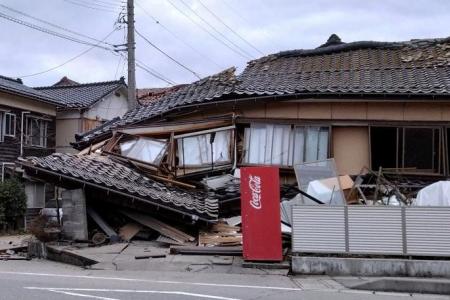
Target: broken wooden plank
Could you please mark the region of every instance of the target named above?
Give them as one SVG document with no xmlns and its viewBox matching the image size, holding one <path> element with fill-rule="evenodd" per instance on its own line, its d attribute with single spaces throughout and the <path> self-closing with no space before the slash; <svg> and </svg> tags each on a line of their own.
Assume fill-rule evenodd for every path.
<svg viewBox="0 0 450 300">
<path fill-rule="evenodd" d="M 196 255 L 212 255 L 233 256 L 242 256 L 242 246 L 228 247 L 212 247 L 190 246 L 172 246 L 170 249 L 170 253 L 173 254 Z"/>
<path fill-rule="evenodd" d="M 119 235 L 122 240 L 126 241 L 130 241 L 138 232 L 142 230 L 142 226 L 141 225 L 137 223 L 131 222 L 132 223 L 128 223 L 120 228 L 119 231 Z"/>
<path fill-rule="evenodd" d="M 136 261 L 137 260 L 140 259 L 157 258 L 164 258 L 167 256 L 164 254 L 155 254 L 151 255 L 139 255 L 135 256 Z"/>
<path fill-rule="evenodd" d="M 182 245 L 184 244 L 177 241 L 163 235 L 161 235 L 154 241 L 170 245 Z"/>
<path fill-rule="evenodd" d="M 95 222 L 105 233 L 109 238 L 111 242 L 115 242 L 119 240 L 119 237 L 112 227 L 104 221 L 102 217 L 94 210 L 90 207 L 86 207 L 88 208 L 86 210 L 88 214 Z"/>
<path fill-rule="evenodd" d="M 125 215 L 137 222 L 158 232 L 161 234 L 181 243 L 184 243 L 188 241 L 194 241 L 195 238 L 173 227 L 150 216 L 135 212 L 122 210 L 121 212 Z"/>
</svg>

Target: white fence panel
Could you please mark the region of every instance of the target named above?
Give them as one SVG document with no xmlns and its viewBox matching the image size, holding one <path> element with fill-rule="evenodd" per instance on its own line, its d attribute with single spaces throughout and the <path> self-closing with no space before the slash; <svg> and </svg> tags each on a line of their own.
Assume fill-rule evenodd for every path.
<svg viewBox="0 0 450 300">
<path fill-rule="evenodd" d="M 344 206 L 334 207 L 312 206 L 297 206 L 293 208 L 292 213 L 294 228 L 293 226 L 292 248 L 294 252 L 314 252 L 337 253 L 346 252 Z"/>
</svg>

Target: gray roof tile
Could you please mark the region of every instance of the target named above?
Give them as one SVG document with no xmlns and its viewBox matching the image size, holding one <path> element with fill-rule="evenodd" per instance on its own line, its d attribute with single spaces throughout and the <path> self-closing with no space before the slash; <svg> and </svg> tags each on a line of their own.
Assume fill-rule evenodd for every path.
<svg viewBox="0 0 450 300">
<path fill-rule="evenodd" d="M 51 96 L 41 92 L 28 86 L 24 85 L 20 79 L 15 79 L 3 76 L 0 76 L 0 90 L 5 92 L 19 95 L 39 101 L 51 104 L 56 106 L 60 103 Z"/>
<path fill-rule="evenodd" d="M 69 178 L 78 179 L 90 183 L 94 183 L 103 187 L 127 193 L 131 196 L 135 195 L 143 198 L 152 204 L 181 212 L 185 214 L 194 215 L 205 220 L 213 220 L 217 219 L 218 213 L 218 200 L 209 198 L 205 193 L 198 191 L 190 191 L 174 187 L 170 187 L 146 177 L 136 172 L 130 168 L 122 164 L 116 162 L 107 157 L 94 155 L 84 156 L 57 153 L 46 157 L 34 158 L 29 158 L 27 162 L 22 163 L 25 169 L 30 168 L 38 168 L 44 172 L 51 172 L 63 175 Z"/>
<path fill-rule="evenodd" d="M 127 87 L 123 79 L 121 80 L 80 84 L 63 85 L 44 87 L 36 87 L 35 89 L 55 99 L 63 106 L 67 108 L 87 108 L 93 105 L 107 95 L 122 87 Z"/>
</svg>

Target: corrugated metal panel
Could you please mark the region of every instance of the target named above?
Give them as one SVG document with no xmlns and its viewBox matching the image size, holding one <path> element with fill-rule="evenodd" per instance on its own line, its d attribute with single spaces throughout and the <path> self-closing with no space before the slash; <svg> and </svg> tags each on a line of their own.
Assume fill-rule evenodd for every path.
<svg viewBox="0 0 450 300">
<path fill-rule="evenodd" d="M 409 207 L 405 209 L 406 227 L 407 253 L 411 255 L 433 255 L 446 256 L 450 255 L 450 208 L 446 207 Z"/>
<path fill-rule="evenodd" d="M 386 207 L 348 206 L 348 216 L 349 252 L 354 253 L 392 254 L 403 254 L 402 225 L 402 221 L 401 208 L 397 207 Z"/>
<path fill-rule="evenodd" d="M 345 230 L 344 207 L 305 206 L 296 206 L 292 208 L 293 224 L 292 246 L 293 252 L 316 252 L 339 253 L 345 252 Z"/>
</svg>

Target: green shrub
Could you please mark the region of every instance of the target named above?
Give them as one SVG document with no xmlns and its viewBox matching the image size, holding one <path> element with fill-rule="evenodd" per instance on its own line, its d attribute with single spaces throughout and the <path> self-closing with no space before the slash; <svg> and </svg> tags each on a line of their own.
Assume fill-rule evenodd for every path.
<svg viewBox="0 0 450 300">
<path fill-rule="evenodd" d="M 14 226 L 19 218 L 23 217 L 26 211 L 26 195 L 22 183 L 16 179 L 8 179 L 1 183 L 0 184 L 0 225 L 4 229 L 9 226 Z"/>
</svg>

